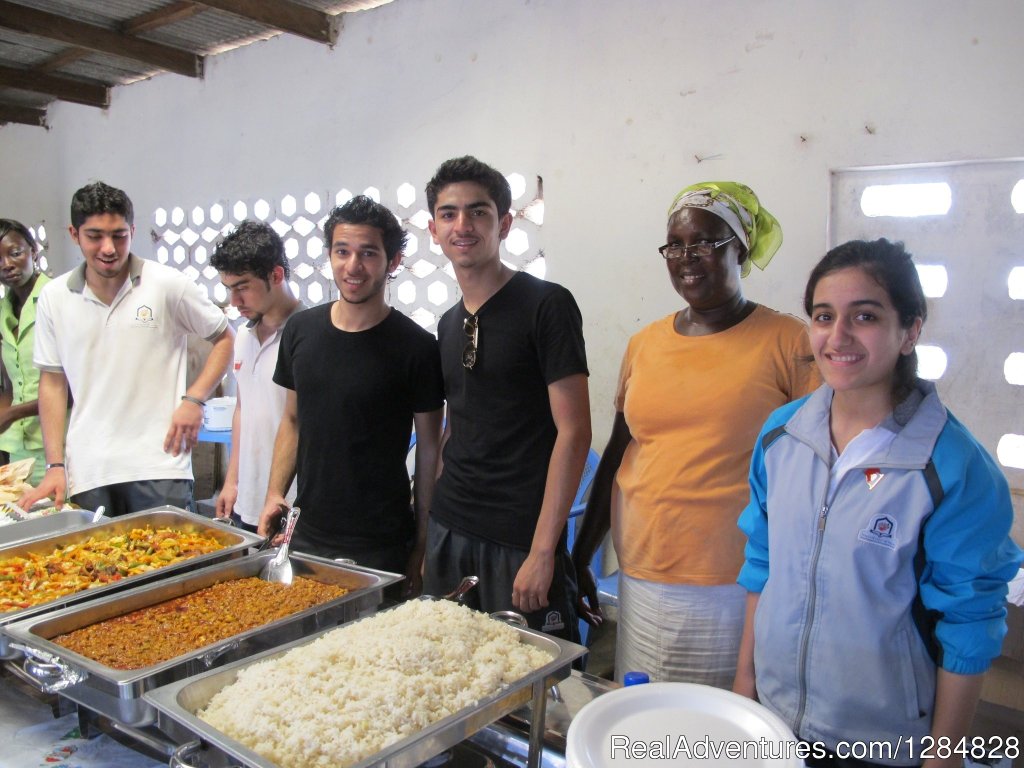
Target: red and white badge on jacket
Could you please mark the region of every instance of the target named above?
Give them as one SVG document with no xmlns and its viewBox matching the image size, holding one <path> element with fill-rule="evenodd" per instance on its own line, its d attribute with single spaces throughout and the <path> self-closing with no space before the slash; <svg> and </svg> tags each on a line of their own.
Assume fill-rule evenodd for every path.
<svg viewBox="0 0 1024 768">
<path fill-rule="evenodd" d="M 866 480 L 869 490 L 873 490 L 876 485 L 883 479 L 884 475 L 878 468 L 869 468 L 864 470 Z"/>
</svg>

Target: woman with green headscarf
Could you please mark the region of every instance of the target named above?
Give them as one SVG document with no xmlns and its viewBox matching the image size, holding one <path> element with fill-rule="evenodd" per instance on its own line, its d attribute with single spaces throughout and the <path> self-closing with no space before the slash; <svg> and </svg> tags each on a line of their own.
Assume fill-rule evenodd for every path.
<svg viewBox="0 0 1024 768">
<path fill-rule="evenodd" d="M 744 538 L 735 521 L 748 500 L 747 471 L 754 441 L 766 417 L 776 408 L 813 390 L 818 383 L 803 322 L 745 299 L 741 283 L 753 263 L 763 271 L 783 241 L 779 224 L 747 186 L 732 182 L 706 182 L 685 188 L 668 208 L 667 243 L 660 248 L 671 284 L 687 305 L 631 337 L 620 370 L 613 430 L 596 474 L 584 521 L 572 553 L 580 588 L 580 615 L 595 625 L 601 618 L 590 560 L 610 526 L 619 564 L 619 611 L 615 669 L 618 680 L 628 671 L 646 671 L 652 680 L 694 682 L 728 688 L 732 686 L 744 616 L 745 593 L 735 582 L 743 560 Z"/>
</svg>

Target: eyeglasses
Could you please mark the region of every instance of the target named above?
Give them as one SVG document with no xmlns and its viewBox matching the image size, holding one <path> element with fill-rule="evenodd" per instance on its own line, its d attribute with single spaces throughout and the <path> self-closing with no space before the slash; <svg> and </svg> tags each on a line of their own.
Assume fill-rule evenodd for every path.
<svg viewBox="0 0 1024 768">
<path fill-rule="evenodd" d="M 474 366 L 477 360 L 477 352 L 479 333 L 479 323 L 477 315 L 470 315 L 464 319 L 463 326 L 463 330 L 467 337 L 467 342 L 464 348 L 462 356 L 462 364 L 467 370 L 471 370 Z"/>
<path fill-rule="evenodd" d="M 663 258 L 667 260 L 671 260 L 679 258 L 685 255 L 693 255 L 699 258 L 704 258 L 709 256 L 718 248 L 734 240 L 738 236 L 734 235 L 726 239 L 715 242 L 702 241 L 688 246 L 680 244 L 667 244 L 660 247 L 658 251 Z"/>
</svg>

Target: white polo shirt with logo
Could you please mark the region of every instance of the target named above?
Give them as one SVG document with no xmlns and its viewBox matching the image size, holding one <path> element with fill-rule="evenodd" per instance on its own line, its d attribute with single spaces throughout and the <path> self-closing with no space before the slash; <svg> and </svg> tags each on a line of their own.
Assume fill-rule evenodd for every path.
<svg viewBox="0 0 1024 768">
<path fill-rule="evenodd" d="M 234 509 L 244 522 L 256 526 L 263 508 L 269 481 L 275 438 L 284 410 L 288 391 L 273 381 L 281 337 L 284 327 L 283 323 L 261 346 L 255 328 L 244 323 L 237 331 L 234 344 L 234 359 L 233 368 L 242 408 L 239 440 L 231 449 L 239 452 L 238 493 Z M 295 499 L 296 485 L 294 480 L 285 498 L 290 502 Z M 295 311 L 305 309 L 300 303 Z"/>
<path fill-rule="evenodd" d="M 176 457 L 162 450 L 172 415 L 186 389 L 187 335 L 191 333 L 212 341 L 227 328 L 227 319 L 198 286 L 177 270 L 133 255 L 129 256 L 129 277 L 109 307 L 97 298 L 85 282 L 85 264 L 51 281 L 40 294 L 36 309 L 34 364 L 43 371 L 65 373 L 73 401 L 67 433 L 65 453 L 70 495 L 117 483 L 145 480 L 192 479 L 191 454 L 185 453 Z"/>
</svg>

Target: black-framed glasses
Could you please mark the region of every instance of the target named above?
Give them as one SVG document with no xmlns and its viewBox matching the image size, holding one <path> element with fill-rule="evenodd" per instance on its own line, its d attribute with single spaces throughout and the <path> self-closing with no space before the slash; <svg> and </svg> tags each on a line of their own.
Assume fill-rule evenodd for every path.
<svg viewBox="0 0 1024 768">
<path fill-rule="evenodd" d="M 463 330 L 467 337 L 467 342 L 463 350 L 462 359 L 462 364 L 467 370 L 471 370 L 474 366 L 477 360 L 477 353 L 479 334 L 479 323 L 477 315 L 470 315 L 463 320 Z"/>
<path fill-rule="evenodd" d="M 693 255 L 700 258 L 705 258 L 709 256 L 718 248 L 734 240 L 738 236 L 734 235 L 726 239 L 716 242 L 702 241 L 688 246 L 680 244 L 668 244 L 661 246 L 658 250 L 659 254 L 666 260 L 671 260 L 679 258 L 685 255 Z"/>
</svg>

